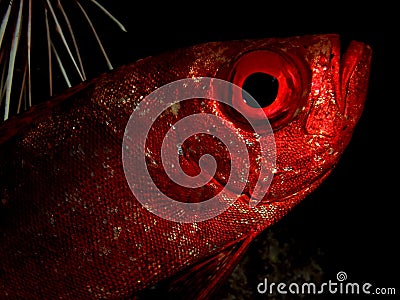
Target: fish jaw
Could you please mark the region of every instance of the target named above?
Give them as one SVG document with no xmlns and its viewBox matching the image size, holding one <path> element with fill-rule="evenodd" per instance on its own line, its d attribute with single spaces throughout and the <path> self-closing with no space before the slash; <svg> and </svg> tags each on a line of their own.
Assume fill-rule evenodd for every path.
<svg viewBox="0 0 400 300">
<path fill-rule="evenodd" d="M 349 130 L 352 131 L 362 113 L 367 91 L 369 77 L 372 52 L 371 48 L 362 42 L 352 41 L 340 58 L 340 37 L 337 35 L 330 35 L 322 38 L 315 50 L 311 51 L 314 55 L 310 62 L 310 66 L 312 70 L 312 82 L 311 90 L 308 101 L 310 105 L 308 112 L 308 116 L 306 128 L 308 134 L 331 136 L 341 134 L 342 128 L 347 128 L 351 125 Z M 351 118 L 351 124 L 346 123 Z"/>
<path fill-rule="evenodd" d="M 275 132 L 275 136 L 277 156 L 277 169 L 267 195 L 263 200 L 267 202 L 287 201 L 317 182 L 321 183 L 320 178 L 326 178 L 338 163 L 348 144 L 349 144 L 357 123 L 362 114 L 367 93 L 372 53 L 371 47 L 361 42 L 352 41 L 340 59 L 340 39 L 338 35 L 321 36 L 321 41 L 309 57 L 308 61 L 312 70 L 311 85 L 307 103 L 294 121 L 283 128 Z"/>
<path fill-rule="evenodd" d="M 346 119 L 353 128 L 361 116 L 366 98 L 366 94 L 368 89 L 368 85 L 372 55 L 372 49 L 367 45 L 361 42 L 356 41 L 352 41 L 341 59 L 341 102 L 344 107 L 344 114 Z"/>
</svg>

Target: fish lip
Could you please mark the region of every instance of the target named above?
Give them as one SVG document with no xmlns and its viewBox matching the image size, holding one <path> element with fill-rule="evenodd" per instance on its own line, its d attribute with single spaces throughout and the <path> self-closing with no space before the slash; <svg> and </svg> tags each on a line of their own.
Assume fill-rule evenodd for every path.
<svg viewBox="0 0 400 300">
<path fill-rule="evenodd" d="M 352 94 L 355 90 L 360 91 L 366 91 L 368 84 L 368 80 L 370 69 L 372 54 L 372 50 L 370 46 L 365 43 L 356 40 L 352 40 L 345 51 L 344 51 L 340 61 L 340 95 L 339 108 L 347 117 L 350 106 L 358 105 L 363 105 L 366 97 L 365 93 L 356 97 Z"/>
</svg>

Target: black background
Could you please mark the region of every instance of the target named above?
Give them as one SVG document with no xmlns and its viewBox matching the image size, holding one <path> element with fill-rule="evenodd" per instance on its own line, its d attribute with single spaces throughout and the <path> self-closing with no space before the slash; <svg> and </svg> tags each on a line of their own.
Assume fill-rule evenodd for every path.
<svg viewBox="0 0 400 300">
<path fill-rule="evenodd" d="M 322 266 L 325 277 L 335 280 L 337 271 L 345 271 L 352 282 L 369 282 L 378 287 L 396 287 L 399 294 L 398 255 L 398 213 L 396 205 L 399 201 L 398 138 L 397 123 L 399 112 L 397 108 L 399 100 L 398 84 L 393 82 L 398 73 L 398 54 L 394 45 L 398 39 L 394 31 L 396 19 L 389 14 L 394 8 L 374 6 L 370 8 L 356 6 L 353 10 L 343 4 L 332 2 L 326 3 L 327 7 L 298 3 L 296 7 L 286 3 L 279 7 L 267 2 L 257 5 L 251 2 L 231 3 L 219 7 L 213 2 L 189 2 L 174 6 L 170 3 L 144 3 L 137 5 L 130 1 L 123 3 L 103 1 L 104 5 L 126 26 L 128 33 L 120 32 L 113 23 L 101 17 L 96 26 L 115 67 L 131 62 L 143 57 L 202 42 L 249 38 L 262 38 L 324 33 L 337 33 L 341 35 L 345 46 L 352 39 L 363 41 L 372 47 L 373 55 L 369 89 L 364 112 L 356 128 L 351 142 L 333 173 L 312 195 L 307 198 L 278 224 L 295 242 L 290 246 L 306 252 L 313 248 L 321 250 Z M 106 67 L 99 63 L 97 48 L 85 58 L 90 66 L 91 76 L 103 71 Z M 220 296 L 236 294 L 225 285 Z M 249 280 L 247 289 L 254 290 L 258 282 Z M 265 245 L 259 241 L 254 242 L 251 253 L 257 253 L 253 249 Z M 88 12 L 96 15 L 96 8 L 89 8 Z M 281 273 L 282 280 L 291 280 Z M 94 40 L 86 40 L 89 45 Z M 259 265 L 264 264 L 260 257 Z"/>
</svg>

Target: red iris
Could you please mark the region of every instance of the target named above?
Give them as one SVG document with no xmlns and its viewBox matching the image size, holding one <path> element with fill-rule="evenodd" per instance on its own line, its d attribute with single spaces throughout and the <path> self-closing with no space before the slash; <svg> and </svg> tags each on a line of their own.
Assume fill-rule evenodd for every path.
<svg viewBox="0 0 400 300">
<path fill-rule="evenodd" d="M 255 50 L 257 51 L 248 52 L 240 56 L 233 65 L 230 77 L 231 82 L 241 87 L 244 91 L 241 95 L 232 95 L 232 103 L 235 108 L 239 108 L 246 113 L 246 116 L 255 119 L 259 119 L 268 118 L 273 129 L 278 129 L 285 125 L 295 117 L 304 104 L 307 94 L 309 79 L 308 75 L 309 71 L 300 61 L 296 61 L 284 52 L 275 50 Z"/>
</svg>

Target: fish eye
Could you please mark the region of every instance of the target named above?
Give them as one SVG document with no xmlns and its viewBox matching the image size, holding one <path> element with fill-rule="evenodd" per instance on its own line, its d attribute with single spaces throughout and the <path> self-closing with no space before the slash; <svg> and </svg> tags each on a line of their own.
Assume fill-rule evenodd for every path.
<svg viewBox="0 0 400 300">
<path fill-rule="evenodd" d="M 298 58 L 283 51 L 278 49 L 261 49 L 247 52 L 236 58 L 234 63 L 230 66 L 230 81 L 242 89 L 241 95 L 232 94 L 232 106 L 245 113 L 247 117 L 254 119 L 264 119 L 267 117 L 273 129 L 277 130 L 291 121 L 295 117 L 305 104 L 307 99 L 310 82 L 310 71 L 309 66 Z M 233 114 L 233 117 L 237 118 L 237 116 Z"/>
<path fill-rule="evenodd" d="M 278 93 L 279 85 L 278 79 L 268 73 L 257 72 L 250 75 L 244 80 L 242 88 L 246 92 L 242 92 L 242 97 L 245 102 L 250 106 L 256 108 L 260 107 L 264 108 L 272 104 L 276 98 Z M 249 93 L 252 97 L 247 97 Z"/>
</svg>

